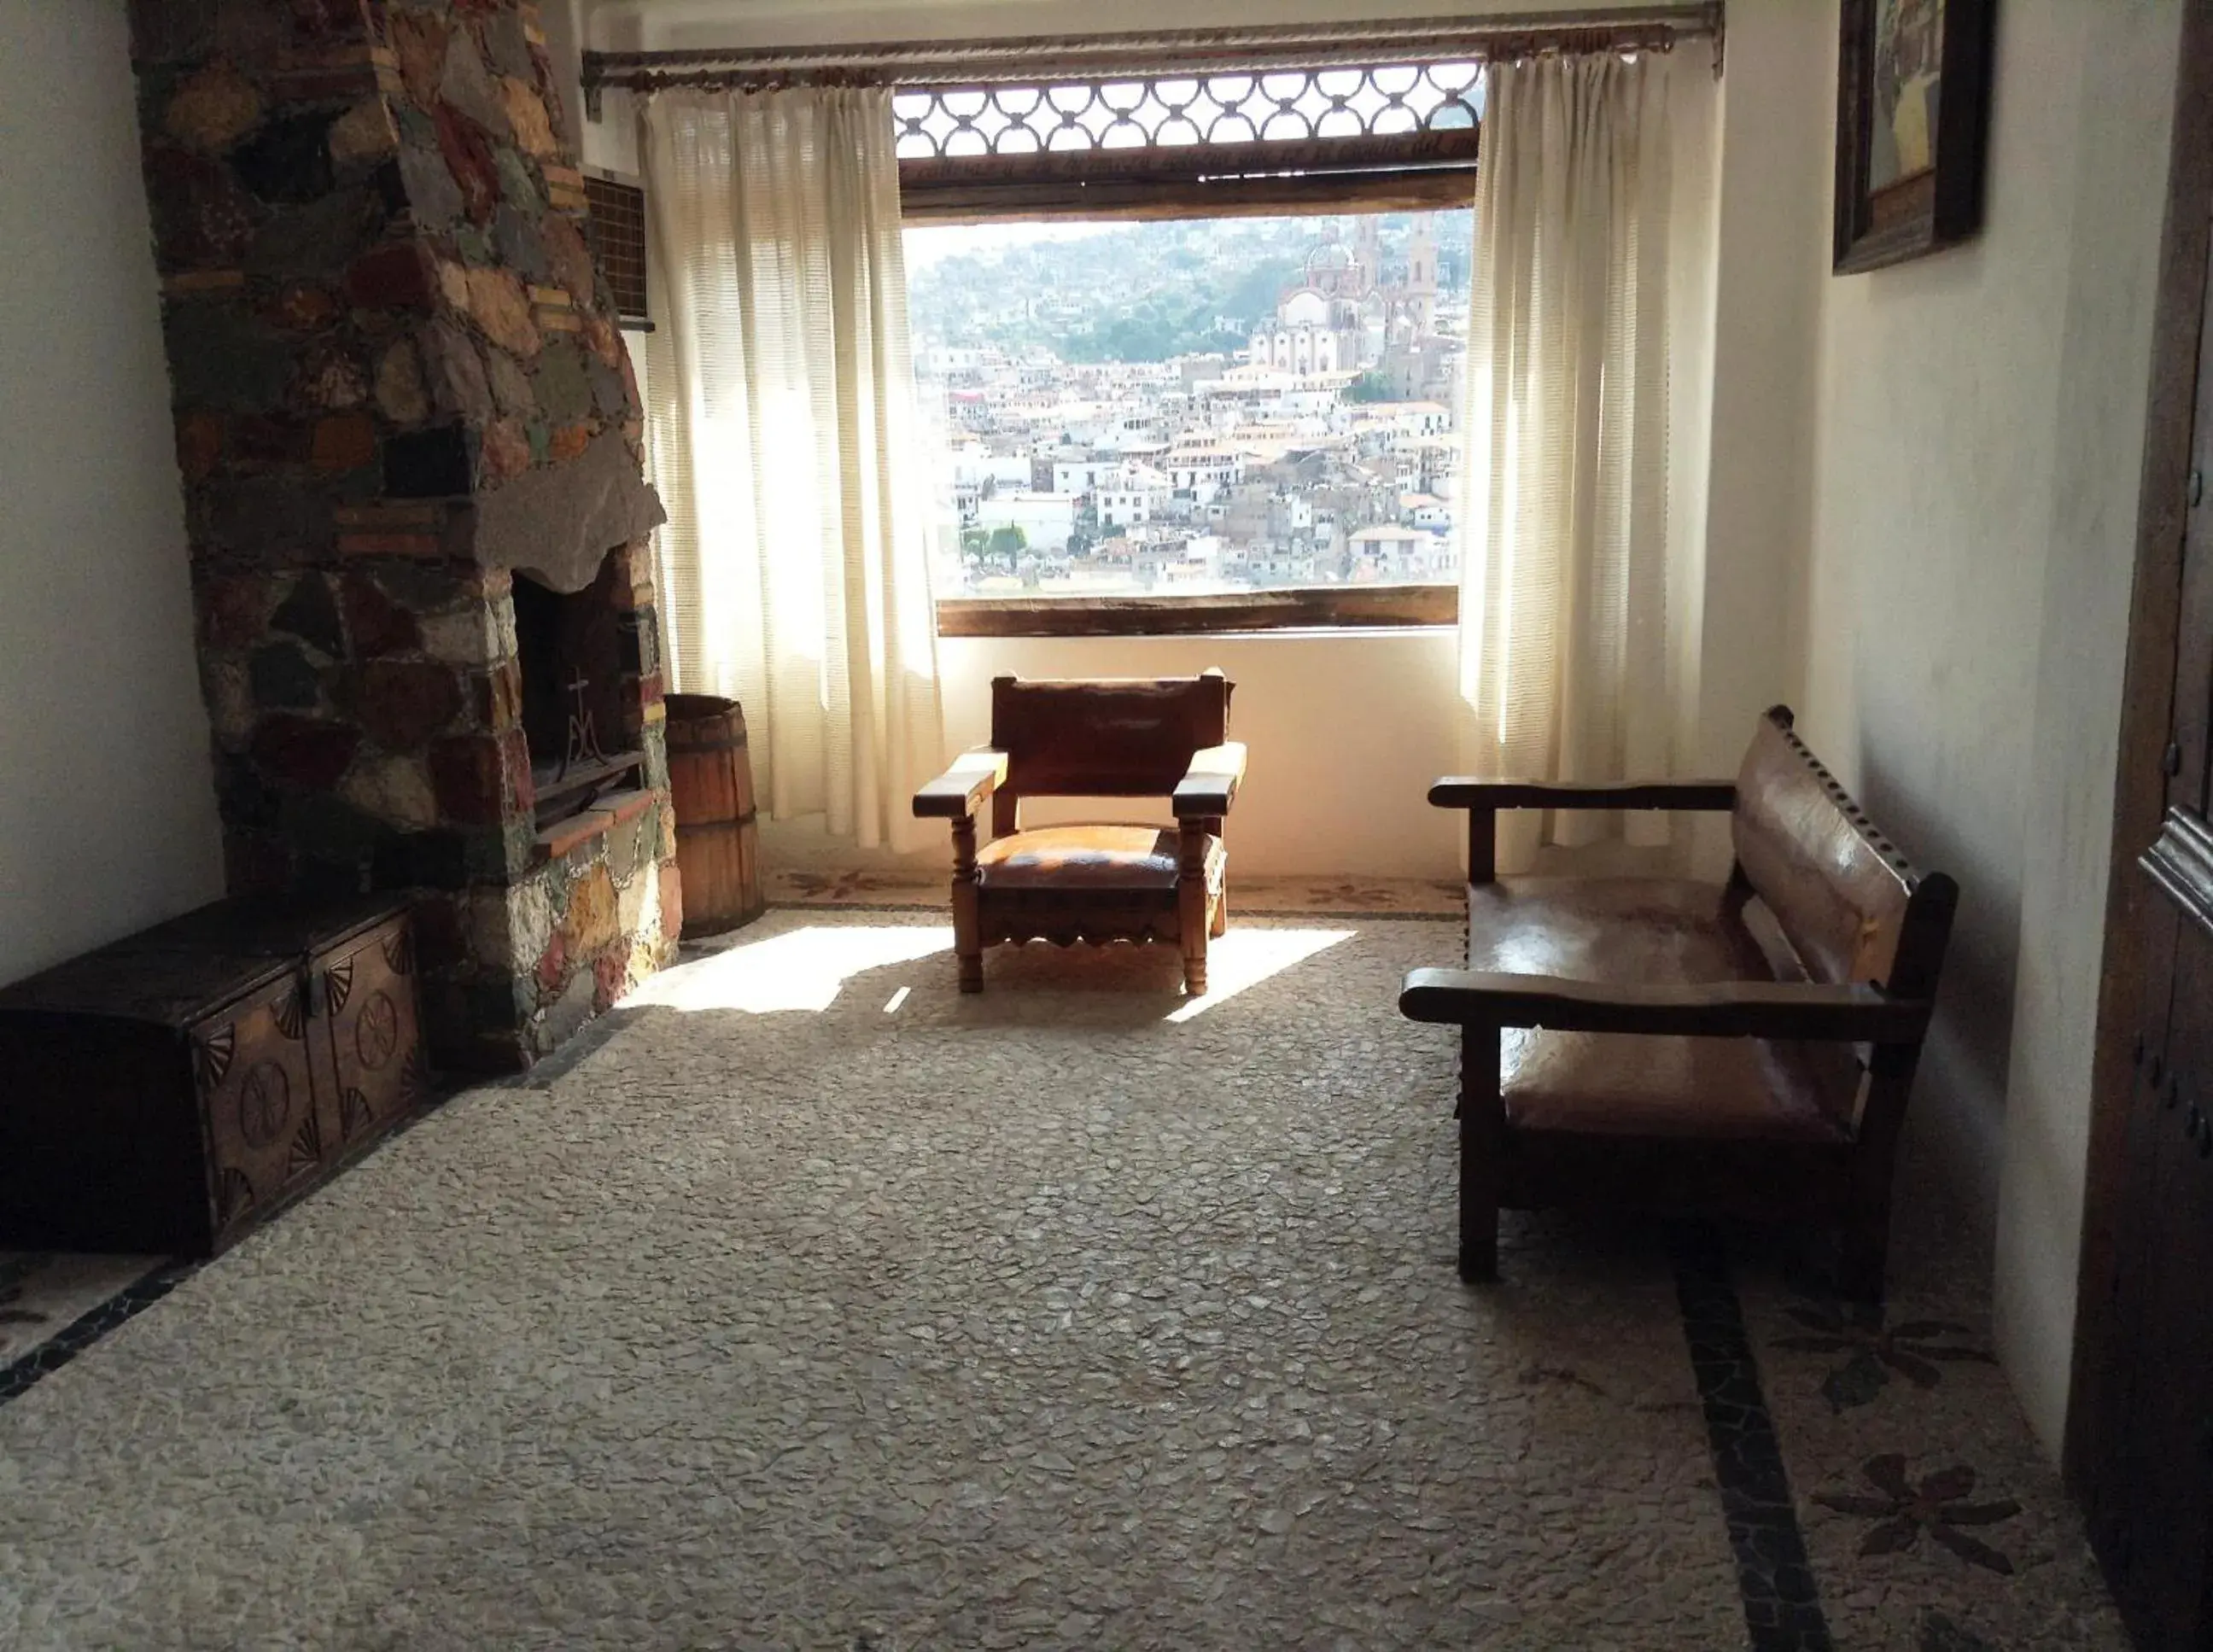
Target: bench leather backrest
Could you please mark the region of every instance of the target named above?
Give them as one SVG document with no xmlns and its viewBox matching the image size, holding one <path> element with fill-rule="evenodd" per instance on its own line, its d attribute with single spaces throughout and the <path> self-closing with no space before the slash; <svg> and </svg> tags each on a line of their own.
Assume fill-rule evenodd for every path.
<svg viewBox="0 0 2213 1652">
<path fill-rule="evenodd" d="M 993 680 L 992 745 L 1009 754 L 1009 774 L 1002 796 L 1167 796 L 1184 777 L 1194 753 L 1226 741 L 1231 683 L 1217 671 L 1198 676 L 1163 680 L 1027 680 L 1007 675 Z"/>
<path fill-rule="evenodd" d="M 1788 710 L 1777 707 L 1763 718 L 1739 773 L 1732 827 L 1735 859 L 1746 881 L 1767 906 L 1812 978 L 1832 984 L 1875 982 L 1889 985 L 1913 891 L 1912 873 L 1904 859 L 1792 732 Z"/>
</svg>

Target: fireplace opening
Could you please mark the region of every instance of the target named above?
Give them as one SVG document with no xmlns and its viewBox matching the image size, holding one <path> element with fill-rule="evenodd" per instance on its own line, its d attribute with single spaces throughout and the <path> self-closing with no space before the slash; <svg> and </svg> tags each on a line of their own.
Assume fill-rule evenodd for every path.
<svg viewBox="0 0 2213 1652">
<path fill-rule="evenodd" d="M 512 597 L 521 685 L 521 714 L 534 783 L 536 825 L 542 828 L 588 810 L 605 794 L 643 784 L 643 752 L 626 744 L 627 724 L 621 694 L 625 673 L 624 609 L 617 604 L 619 559 L 610 555 L 592 584 L 574 594 L 563 594 L 518 571 L 514 577 Z"/>
</svg>

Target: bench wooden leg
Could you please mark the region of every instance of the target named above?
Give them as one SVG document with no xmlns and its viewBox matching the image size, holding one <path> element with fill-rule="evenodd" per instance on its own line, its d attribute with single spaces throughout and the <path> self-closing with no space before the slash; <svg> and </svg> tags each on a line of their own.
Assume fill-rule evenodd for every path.
<svg viewBox="0 0 2213 1652">
<path fill-rule="evenodd" d="M 1466 1283 L 1488 1283 L 1497 1281 L 1500 1155 L 1503 1133 L 1503 1113 L 1500 1084 L 1500 1030 L 1496 1025 L 1464 1027 L 1459 1116 L 1459 1273 Z"/>
<path fill-rule="evenodd" d="M 1178 889 L 1178 926 L 1186 991 L 1192 997 L 1204 995 L 1207 990 L 1207 942 L 1210 926 L 1204 863 L 1206 837 L 1188 821 L 1181 830 Z"/>
<path fill-rule="evenodd" d="M 962 816 L 954 821 L 954 867 L 950 895 L 960 992 L 981 993 L 984 984 L 980 934 L 979 892 L 977 881 L 975 820 L 972 816 Z"/>
</svg>

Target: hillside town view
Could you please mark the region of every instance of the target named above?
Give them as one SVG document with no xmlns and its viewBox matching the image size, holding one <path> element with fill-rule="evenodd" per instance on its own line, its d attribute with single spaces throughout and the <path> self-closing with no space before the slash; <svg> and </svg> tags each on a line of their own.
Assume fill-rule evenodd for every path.
<svg viewBox="0 0 2213 1652">
<path fill-rule="evenodd" d="M 1456 579 L 1452 529 L 1467 302 L 1469 216 L 1463 212 L 1230 219 L 1107 225 L 960 226 L 909 231 L 911 313 L 923 401 L 942 441 L 942 492 L 959 521 L 939 559 L 941 595 L 1103 596 Z"/>
</svg>

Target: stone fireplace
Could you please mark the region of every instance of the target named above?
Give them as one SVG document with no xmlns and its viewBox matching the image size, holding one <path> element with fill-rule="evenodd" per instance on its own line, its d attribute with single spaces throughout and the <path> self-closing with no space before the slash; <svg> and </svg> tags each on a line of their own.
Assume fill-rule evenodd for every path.
<svg viewBox="0 0 2213 1652">
<path fill-rule="evenodd" d="M 680 920 L 649 532 L 663 515 L 641 471 L 642 414 L 625 349 L 582 234 L 583 182 L 558 134 L 556 94 L 533 8 L 517 0 L 137 0 L 131 9 L 142 126 L 229 879 L 236 891 L 414 893 L 433 1056 L 460 1070 L 515 1068 L 545 1052 L 671 954 Z"/>
</svg>

